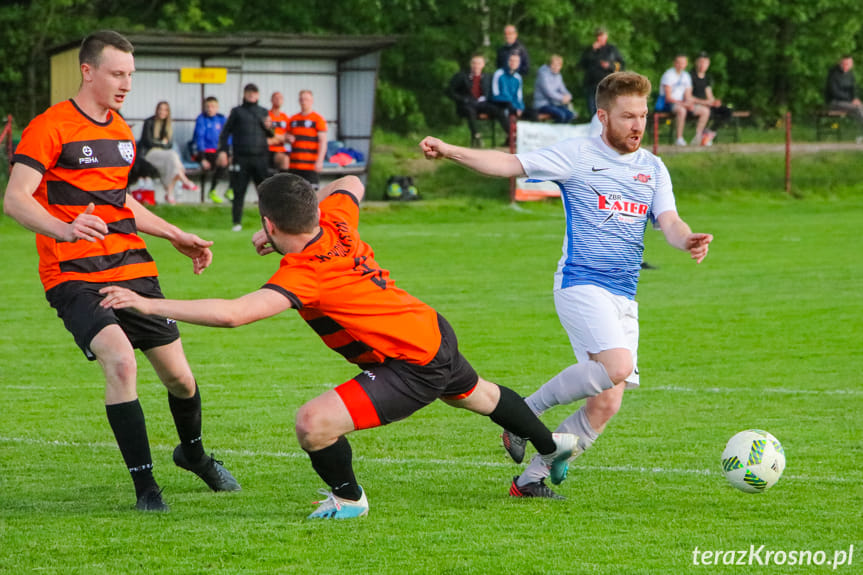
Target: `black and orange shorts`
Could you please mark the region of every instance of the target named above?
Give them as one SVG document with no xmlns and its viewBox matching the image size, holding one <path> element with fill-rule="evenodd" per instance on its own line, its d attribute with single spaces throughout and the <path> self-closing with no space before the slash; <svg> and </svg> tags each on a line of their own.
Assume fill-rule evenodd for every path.
<svg viewBox="0 0 863 575">
<path fill-rule="evenodd" d="M 364 371 L 352 379 L 338 386 L 336 390 L 349 411 L 356 429 L 364 429 L 388 424 L 405 418 L 439 398 L 446 399 L 459 399 L 469 396 L 475 388 L 479 379 L 476 371 L 459 351 L 455 332 L 445 318 L 438 313 L 438 322 L 441 334 L 441 345 L 435 357 L 426 365 L 418 365 L 399 360 L 390 360 L 380 365 L 364 366 Z"/>
</svg>

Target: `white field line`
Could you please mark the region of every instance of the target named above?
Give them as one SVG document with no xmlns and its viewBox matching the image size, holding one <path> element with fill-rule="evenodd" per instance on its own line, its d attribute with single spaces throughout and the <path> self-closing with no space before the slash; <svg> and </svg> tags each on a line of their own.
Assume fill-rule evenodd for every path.
<svg viewBox="0 0 863 575">
<path fill-rule="evenodd" d="M 681 386 L 668 385 L 664 386 L 650 386 L 649 384 L 639 388 L 638 391 L 660 391 L 690 393 L 753 393 L 754 391 L 759 393 L 795 395 L 863 395 L 863 390 L 859 389 L 844 389 L 810 390 L 798 389 L 761 387 L 754 390 L 750 388 L 711 387 L 705 388 L 693 388 Z"/>
<path fill-rule="evenodd" d="M 486 468 L 512 468 L 513 462 L 498 462 L 440 459 L 436 458 L 416 459 L 393 458 L 389 457 L 379 458 L 356 456 L 354 460 L 389 465 L 429 465 L 451 467 Z M 577 465 L 581 469 L 598 471 L 645 474 L 694 475 L 707 476 L 723 476 L 720 470 L 699 469 L 682 469 L 658 467 L 648 467 L 629 465 L 608 466 L 588 465 Z M 117 450 L 116 444 L 108 442 L 80 442 L 17 437 L 8 437 L 0 436 L 0 443 L 12 443 L 65 448 L 108 449 Z M 299 450 L 295 452 L 219 449 L 217 454 L 257 458 L 261 457 L 291 459 L 306 459 L 307 455 Z M 817 477 L 802 475 L 784 475 L 783 478 L 810 483 L 860 483 L 860 477 L 852 478 L 822 475 Z M 152 445 L 154 451 L 173 452 L 174 446 Z"/>
</svg>

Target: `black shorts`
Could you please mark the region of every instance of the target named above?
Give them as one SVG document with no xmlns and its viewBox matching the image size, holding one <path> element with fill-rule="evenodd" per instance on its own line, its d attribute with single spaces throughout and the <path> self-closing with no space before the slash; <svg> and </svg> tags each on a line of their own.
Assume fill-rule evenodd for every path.
<svg viewBox="0 0 863 575">
<path fill-rule="evenodd" d="M 426 365 L 418 365 L 399 360 L 390 360 L 381 365 L 364 366 L 365 370 L 354 378 L 336 388 L 351 415 L 357 430 L 386 424 L 403 419 L 439 398 L 456 399 L 467 397 L 475 388 L 479 379 L 475 370 L 459 351 L 456 335 L 447 320 L 438 313 L 438 322 L 441 334 L 440 348 L 434 358 Z"/>
<path fill-rule="evenodd" d="M 134 348 L 145 350 L 171 343 L 181 337 L 175 320 L 160 317 L 143 315 L 132 309 L 106 309 L 99 305 L 104 296 L 98 293 L 100 288 L 110 285 L 116 285 L 127 288 L 143 296 L 151 298 L 164 298 L 157 277 L 144 277 L 120 282 L 94 283 L 79 281 L 70 281 L 57 285 L 46 292 L 46 298 L 63 321 L 67 330 L 74 336 L 75 341 L 90 361 L 97 359 L 89 347 L 91 341 L 101 330 L 110 325 L 117 324 L 122 328 Z"/>
</svg>

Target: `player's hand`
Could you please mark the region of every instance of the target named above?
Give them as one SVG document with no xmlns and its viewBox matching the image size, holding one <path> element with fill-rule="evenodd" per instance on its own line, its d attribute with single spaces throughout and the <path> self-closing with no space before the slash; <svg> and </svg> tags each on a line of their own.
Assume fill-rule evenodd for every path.
<svg viewBox="0 0 863 575">
<path fill-rule="evenodd" d="M 202 159 L 200 163 L 201 165 L 202 170 L 207 171 L 211 170 L 211 165 L 209 161 L 206 159 Z"/>
<path fill-rule="evenodd" d="M 91 202 L 87 206 L 84 212 L 80 214 L 71 222 L 67 224 L 66 232 L 60 240 L 66 242 L 74 242 L 79 239 L 83 239 L 90 242 L 94 242 L 98 240 L 103 240 L 108 231 L 107 225 L 100 217 L 93 215 L 96 206 Z"/>
<path fill-rule="evenodd" d="M 685 243 L 686 250 L 690 252 L 691 258 L 696 260 L 696 263 L 701 263 L 708 253 L 709 245 L 712 241 L 714 237 L 710 234 L 700 233 L 692 233 L 687 236 Z"/>
<path fill-rule="evenodd" d="M 448 145 L 440 139 L 433 137 L 426 137 L 420 142 L 419 146 L 427 159 L 438 159 L 445 158 L 446 156 L 445 150 Z"/>
<path fill-rule="evenodd" d="M 261 229 L 253 234 L 252 241 L 253 244 L 257 253 L 262 256 L 266 255 L 275 251 L 264 230 Z"/>
<path fill-rule="evenodd" d="M 197 275 L 209 266 L 214 256 L 209 248 L 213 245 L 213 241 L 205 241 L 193 233 L 182 232 L 178 238 L 172 241 L 172 245 L 180 252 L 193 260 L 193 271 Z"/>
<path fill-rule="evenodd" d="M 149 314 L 149 300 L 126 288 L 115 286 L 107 286 L 99 290 L 99 293 L 105 296 L 100 303 L 100 307 L 118 309 L 133 308 L 143 314 Z"/>
</svg>

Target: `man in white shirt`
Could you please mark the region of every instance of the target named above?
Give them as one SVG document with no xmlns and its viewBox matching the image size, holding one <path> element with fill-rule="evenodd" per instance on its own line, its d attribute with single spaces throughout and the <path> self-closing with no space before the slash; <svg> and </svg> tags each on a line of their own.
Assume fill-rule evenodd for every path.
<svg viewBox="0 0 863 575">
<path fill-rule="evenodd" d="M 493 150 L 476 150 L 450 145 L 436 138 L 426 137 L 419 145 L 428 159 L 446 158 L 484 174 L 503 177 L 526 177 L 556 182 L 561 189 L 566 218 L 566 230 L 562 256 L 555 275 L 554 298 L 559 317 L 569 337 L 577 360 L 525 399 L 537 415 L 556 405 L 587 399 L 584 405 L 557 428 L 579 435 L 579 453 L 591 446 L 621 405 L 624 388 L 638 386 L 637 352 L 638 340 L 638 308 L 635 297 L 642 258 L 645 227 L 649 219 L 658 222 L 668 242 L 700 263 L 706 256 L 713 235 L 693 232 L 677 213 L 669 174 L 661 159 L 640 147 L 648 115 L 647 99 L 652 89 L 648 78 L 632 72 L 616 72 L 603 79 L 597 89 L 598 118 L 602 125 L 602 135 L 561 141 L 549 147 L 516 155 Z M 526 470 L 513 480 L 509 494 L 516 497 L 534 496 L 561 497 L 536 488 L 547 475 L 535 457 Z M 524 440 L 506 431 L 503 435 L 505 447 L 518 463 L 524 456 Z"/>
<path fill-rule="evenodd" d="M 659 95 L 656 108 L 657 112 L 672 112 L 676 119 L 676 145 L 681 146 L 687 145 L 683 136 L 687 114 L 691 113 L 697 117 L 696 133 L 693 142 L 699 144 L 702 140 L 702 135 L 710 116 L 710 110 L 707 106 L 697 105 L 692 98 L 692 80 L 690 75 L 686 70 L 689 58 L 684 54 L 678 54 L 675 59 L 674 66 L 666 71 L 661 78 Z"/>
</svg>

